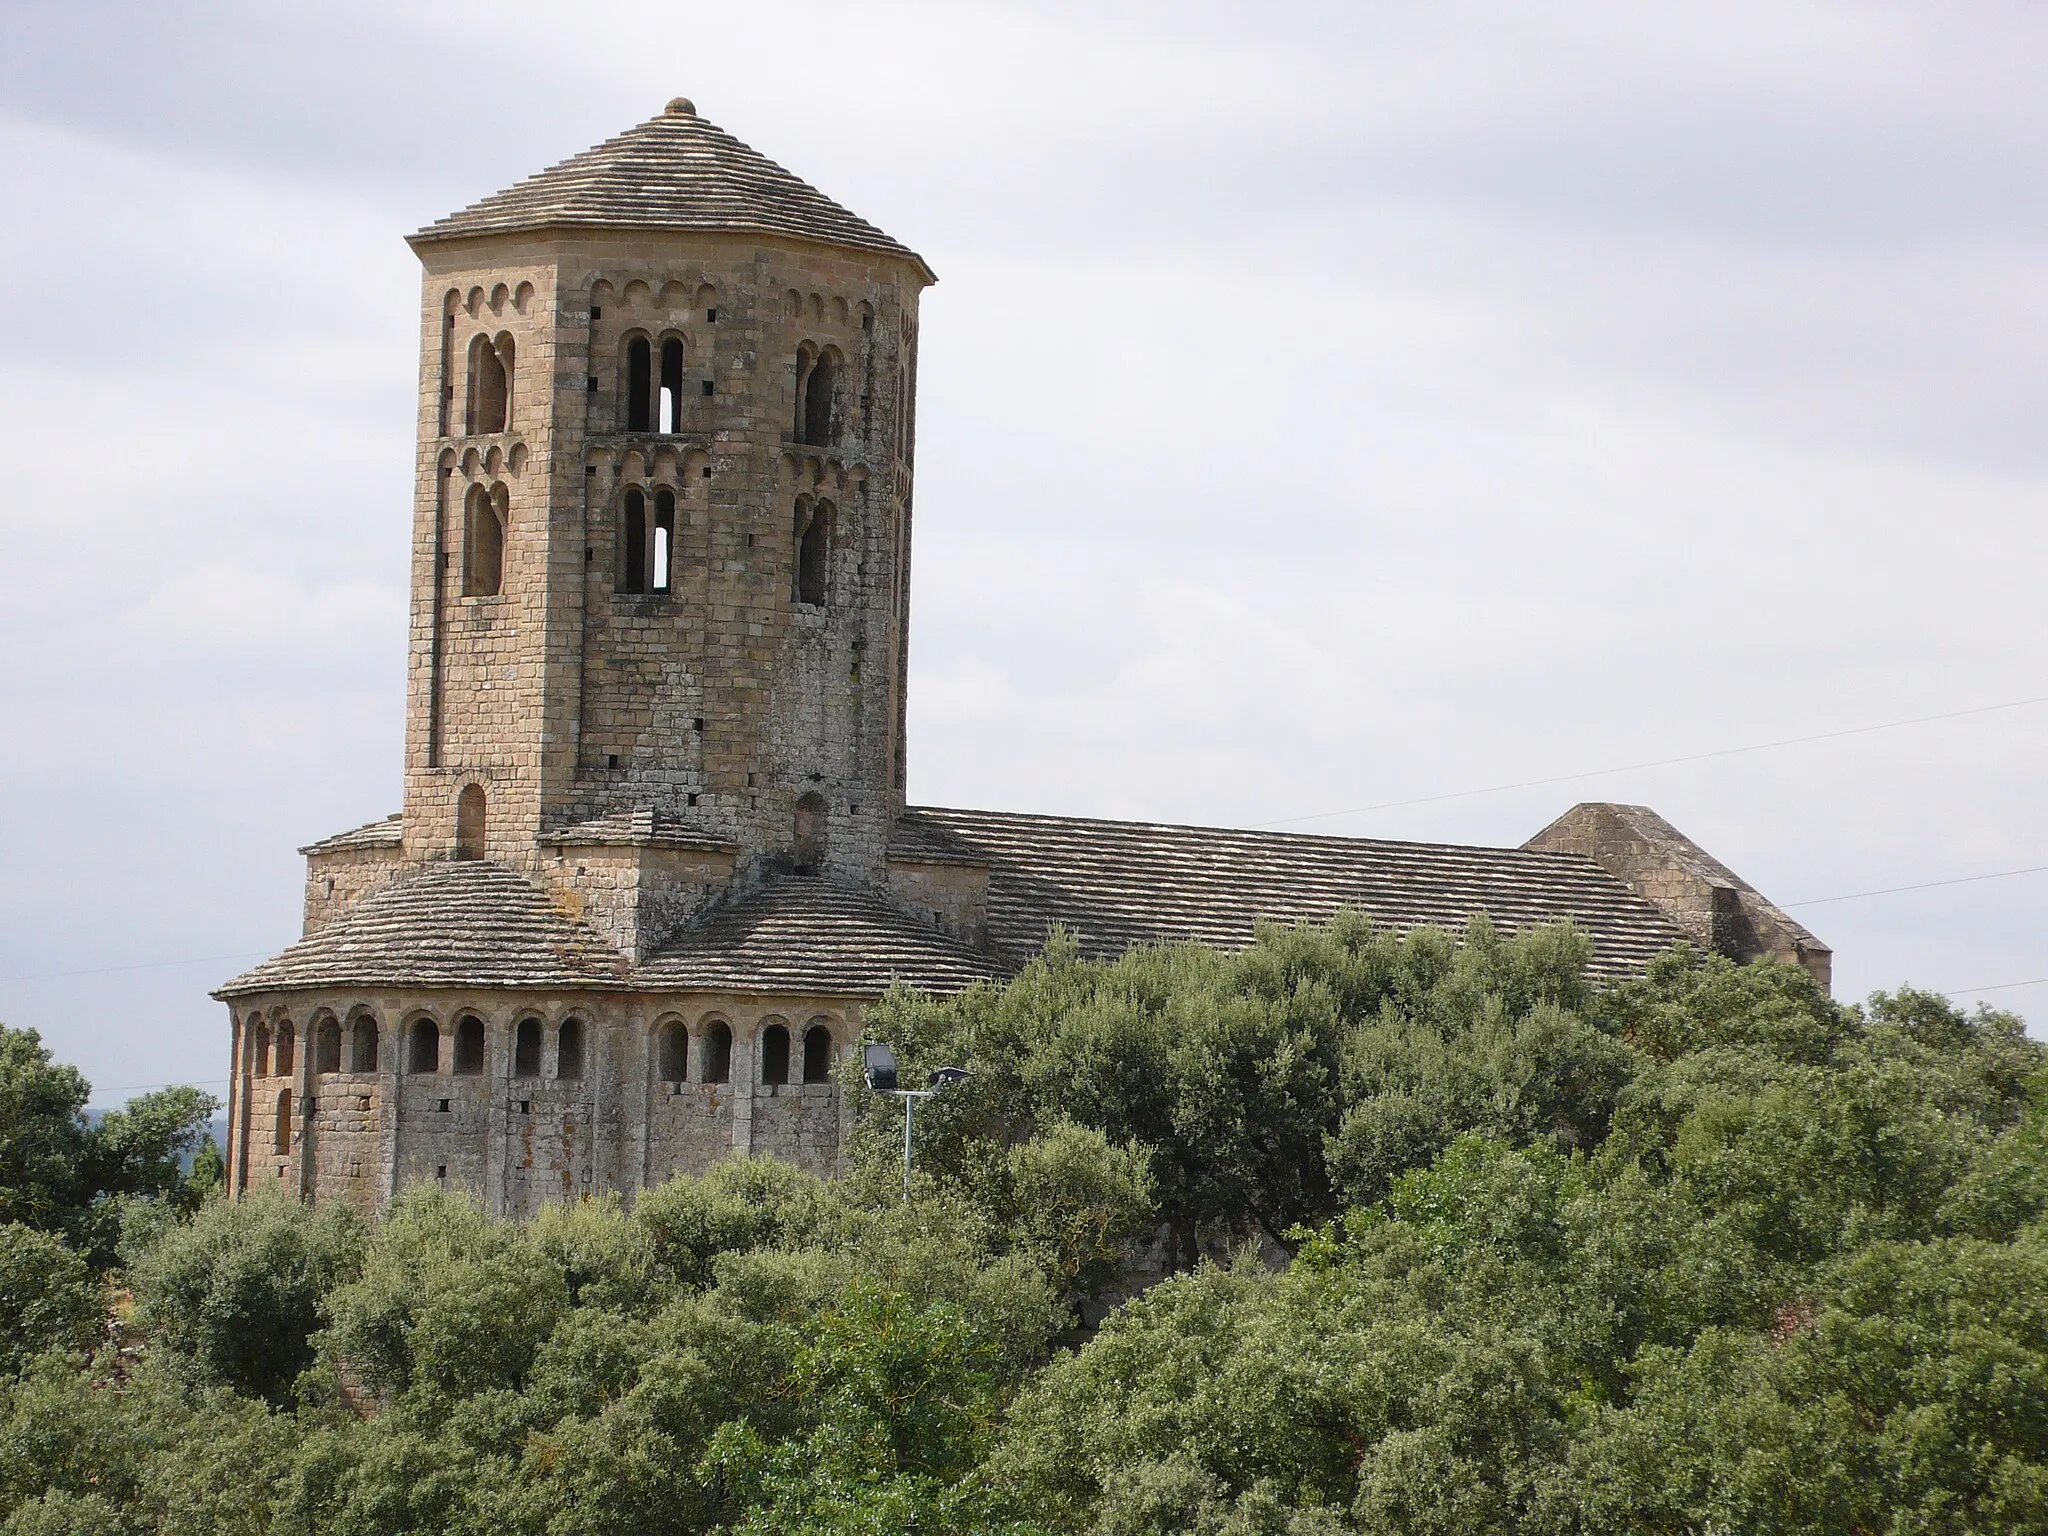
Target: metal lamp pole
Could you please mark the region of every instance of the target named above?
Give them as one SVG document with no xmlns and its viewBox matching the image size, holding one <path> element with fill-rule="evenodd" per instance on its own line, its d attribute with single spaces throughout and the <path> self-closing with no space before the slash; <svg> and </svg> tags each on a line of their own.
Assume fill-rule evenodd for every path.
<svg viewBox="0 0 2048 1536">
<path fill-rule="evenodd" d="M 898 1087 L 898 1067 L 891 1048 L 887 1044 L 875 1043 L 864 1047 L 863 1074 L 868 1087 L 874 1092 L 900 1097 L 905 1105 L 903 1189 L 906 1203 L 910 1200 L 913 1157 L 912 1137 L 915 1102 L 933 1097 L 945 1088 L 970 1076 L 968 1069 L 947 1066 L 936 1069 L 929 1074 L 927 1088 L 919 1090 Z"/>
</svg>

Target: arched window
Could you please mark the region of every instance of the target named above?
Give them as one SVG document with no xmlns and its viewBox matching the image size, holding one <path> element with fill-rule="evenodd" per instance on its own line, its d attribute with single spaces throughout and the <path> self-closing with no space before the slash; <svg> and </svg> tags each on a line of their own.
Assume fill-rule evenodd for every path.
<svg viewBox="0 0 2048 1536">
<path fill-rule="evenodd" d="M 804 444 L 823 446 L 834 442 L 834 398 L 837 370 L 835 353 L 828 350 L 819 354 L 806 370 L 800 365 L 801 393 L 798 440 Z"/>
<path fill-rule="evenodd" d="M 255 1077 L 269 1076 L 270 1036 L 268 1026 L 255 1018 L 248 1029 L 245 1045 L 245 1068 L 248 1074 Z"/>
<path fill-rule="evenodd" d="M 408 1070 L 413 1073 L 428 1074 L 438 1073 L 440 1034 L 437 1024 L 430 1019 L 421 1018 L 411 1025 Z"/>
<path fill-rule="evenodd" d="M 295 1037 L 293 1024 L 287 1020 L 278 1025 L 275 1037 L 273 1071 L 276 1076 L 289 1077 L 294 1070 Z"/>
<path fill-rule="evenodd" d="M 520 1020 L 516 1028 L 513 1075 L 522 1078 L 536 1078 L 540 1075 L 542 1047 L 542 1024 L 538 1018 L 529 1017 Z"/>
<path fill-rule="evenodd" d="M 829 548 L 833 508 L 830 502 L 813 502 L 801 497 L 796 502 L 794 531 L 795 543 L 793 566 L 792 598 L 802 604 L 820 606 L 826 604 Z"/>
<path fill-rule="evenodd" d="M 289 1088 L 279 1092 L 275 1101 L 274 1152 L 279 1155 L 289 1154 L 292 1129 L 291 1118 L 293 1097 Z"/>
<path fill-rule="evenodd" d="M 645 497 L 638 488 L 629 488 L 624 494 L 621 536 L 623 563 L 620 590 L 627 593 L 644 593 L 647 589 L 647 530 Z"/>
<path fill-rule="evenodd" d="M 650 430 L 651 380 L 651 347 L 646 337 L 635 337 L 628 343 L 626 369 L 626 431 L 645 432 Z"/>
<path fill-rule="evenodd" d="M 703 1034 L 704 1069 L 703 1080 L 708 1083 L 720 1084 L 729 1082 L 731 1069 L 732 1033 L 729 1025 L 721 1020 L 707 1026 Z"/>
<path fill-rule="evenodd" d="M 458 798 L 457 817 L 456 853 L 459 858 L 475 859 L 484 857 L 487 829 L 487 799 L 482 786 L 473 783 L 464 787 Z"/>
<path fill-rule="evenodd" d="M 649 589 L 657 594 L 671 591 L 674 536 L 676 525 L 676 502 L 673 490 L 663 486 L 655 491 L 655 513 L 649 557 Z"/>
<path fill-rule="evenodd" d="M 683 346 L 680 340 L 672 337 L 663 342 L 661 352 L 658 431 L 667 435 L 681 430 L 681 403 L 683 396 Z"/>
<path fill-rule="evenodd" d="M 464 1015 L 457 1021 L 453 1060 L 453 1072 L 459 1075 L 478 1075 L 485 1070 L 485 1028 L 482 1020 L 474 1015 Z"/>
<path fill-rule="evenodd" d="M 584 1064 L 584 1048 L 583 1027 L 580 1020 L 572 1018 L 564 1020 L 558 1032 L 557 1079 L 576 1080 L 583 1076 Z"/>
<path fill-rule="evenodd" d="M 799 872 L 813 872 L 825 861 L 827 842 L 827 803 L 822 795 L 814 790 L 801 796 L 796 803 L 794 818 L 794 860 Z"/>
<path fill-rule="evenodd" d="M 669 1022 L 661 1027 L 657 1037 L 657 1051 L 659 1079 L 667 1083 L 681 1083 L 687 1080 L 687 1035 L 681 1023 Z"/>
<path fill-rule="evenodd" d="M 463 596 L 495 596 L 501 594 L 503 582 L 508 496 L 502 486 L 487 490 L 484 486 L 473 486 L 466 497 Z"/>
<path fill-rule="evenodd" d="M 361 1016 L 352 1025 L 350 1072 L 358 1074 L 375 1074 L 378 1070 L 379 1042 L 379 1027 L 373 1019 Z"/>
<path fill-rule="evenodd" d="M 760 1034 L 760 1062 L 761 1080 L 764 1084 L 777 1085 L 787 1084 L 789 1077 L 790 1053 L 790 1035 L 786 1026 L 778 1023 L 769 1025 Z"/>
<path fill-rule="evenodd" d="M 330 1018 L 320 1024 L 316 1037 L 315 1070 L 319 1075 L 338 1074 L 342 1069 L 342 1032 L 338 1022 Z"/>
<path fill-rule="evenodd" d="M 802 1081 L 808 1084 L 825 1083 L 830 1081 L 833 1055 L 833 1037 L 830 1028 L 823 1024 L 814 1024 L 805 1031 L 803 1048 Z"/>
<path fill-rule="evenodd" d="M 506 431 L 510 412 L 514 343 L 509 333 L 503 333 L 495 340 L 481 333 L 472 339 L 470 348 L 467 429 L 471 434 L 494 434 Z"/>
</svg>

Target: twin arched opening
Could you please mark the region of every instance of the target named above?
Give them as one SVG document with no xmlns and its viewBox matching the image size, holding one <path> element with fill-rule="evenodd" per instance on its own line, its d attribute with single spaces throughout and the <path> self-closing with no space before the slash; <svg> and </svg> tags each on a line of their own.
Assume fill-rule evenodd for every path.
<svg viewBox="0 0 2048 1536">
<path fill-rule="evenodd" d="M 509 517 L 509 494 L 503 482 L 493 486 L 471 485 L 465 499 L 462 596 L 468 597 L 498 596 L 502 593 Z"/>
<path fill-rule="evenodd" d="M 637 487 L 628 488 L 624 494 L 621 516 L 621 565 L 618 590 L 633 594 L 670 592 L 673 585 L 677 515 L 675 490 L 665 486 L 654 488 L 650 518 L 648 495 Z"/>
<path fill-rule="evenodd" d="M 473 338 L 469 348 L 466 430 L 471 435 L 497 434 L 508 430 L 512 404 L 512 385 L 515 372 L 515 343 L 509 332 L 501 332 L 496 338 L 480 332 Z"/>
<path fill-rule="evenodd" d="M 804 445 L 829 446 L 837 441 L 838 419 L 836 392 L 843 359 L 835 347 L 819 349 L 807 342 L 799 348 L 796 361 L 796 409 L 794 427 L 795 440 Z"/>
<path fill-rule="evenodd" d="M 798 496 L 794 509 L 792 579 L 791 600 L 796 603 L 812 606 L 824 606 L 828 599 L 830 546 L 836 509 L 831 501 Z"/>
<path fill-rule="evenodd" d="M 673 434 L 681 430 L 685 350 L 681 339 L 673 336 L 662 339 L 658 351 L 659 369 L 657 385 L 655 344 L 646 335 L 635 335 L 627 341 L 625 367 L 625 426 L 627 431 Z"/>
</svg>

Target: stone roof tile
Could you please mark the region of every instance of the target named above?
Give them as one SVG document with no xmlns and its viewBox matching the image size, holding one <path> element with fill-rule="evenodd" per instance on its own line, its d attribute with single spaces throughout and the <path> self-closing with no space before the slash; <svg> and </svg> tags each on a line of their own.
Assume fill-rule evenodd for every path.
<svg viewBox="0 0 2048 1536">
<path fill-rule="evenodd" d="M 387 817 L 329 837 L 300 848 L 300 855 L 315 855 L 364 849 L 398 847 L 403 845 L 402 813 L 394 813 Z"/>
<path fill-rule="evenodd" d="M 633 984 L 666 988 L 857 996 L 877 996 L 896 980 L 938 993 L 954 992 L 997 974 L 991 960 L 937 930 L 913 920 L 870 891 L 819 876 L 784 877 L 711 914 L 637 969 Z"/>
<path fill-rule="evenodd" d="M 625 974 L 625 960 L 585 925 L 562 914 L 531 882 L 502 865 L 477 859 L 430 863 L 402 881 L 364 898 L 348 916 L 291 945 L 276 957 L 222 985 L 216 997 L 308 987 L 359 985 L 530 987 L 617 985 Z"/>
<path fill-rule="evenodd" d="M 411 238 L 417 243 L 553 227 L 645 228 L 747 231 L 795 237 L 904 257 L 932 275 L 920 256 L 742 142 L 701 117 L 679 100 L 661 115 L 423 228 Z"/>
<path fill-rule="evenodd" d="M 1012 967 L 1036 952 L 1055 923 L 1074 931 L 1085 953 L 1108 958 L 1137 943 L 1194 940 L 1230 949 L 1247 945 L 1260 919 L 1284 923 L 1325 922 L 1341 907 L 1356 908 L 1396 933 L 1429 923 L 1457 932 L 1476 911 L 1511 931 L 1569 919 L 1593 940 L 1592 973 L 1605 978 L 1637 972 L 1656 952 L 1686 937 L 1674 922 L 1587 858 L 1571 854 L 918 807 L 905 815 L 915 847 L 941 832 L 983 853 L 991 863 L 987 918 L 992 943 Z"/>
</svg>

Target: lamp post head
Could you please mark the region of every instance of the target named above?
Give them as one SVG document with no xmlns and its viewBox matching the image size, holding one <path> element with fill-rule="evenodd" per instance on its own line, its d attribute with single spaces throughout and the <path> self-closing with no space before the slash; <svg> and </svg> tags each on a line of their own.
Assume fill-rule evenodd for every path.
<svg viewBox="0 0 2048 1536">
<path fill-rule="evenodd" d="M 928 1089 L 935 1090 L 966 1080 L 972 1075 L 968 1069 L 950 1066 L 934 1069 L 928 1076 Z"/>
<path fill-rule="evenodd" d="M 898 1091 L 898 1067 L 892 1049 L 884 1043 L 870 1043 L 863 1048 L 863 1075 L 869 1090 L 879 1093 L 892 1093 Z"/>
</svg>

